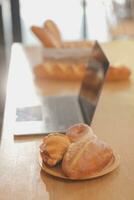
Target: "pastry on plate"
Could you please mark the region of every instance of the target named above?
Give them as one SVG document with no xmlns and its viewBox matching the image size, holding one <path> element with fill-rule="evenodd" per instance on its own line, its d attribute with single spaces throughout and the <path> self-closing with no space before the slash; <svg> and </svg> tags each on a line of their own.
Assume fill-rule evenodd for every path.
<svg viewBox="0 0 134 200">
<path fill-rule="evenodd" d="M 82 139 L 75 142 L 70 145 L 65 155 L 64 156 L 62 163 L 62 169 L 64 173 L 68 178 L 75 179 L 81 179 L 92 176 L 93 175 L 97 173 L 102 171 L 111 161 L 114 157 L 113 151 L 109 145 L 102 141 L 97 138 L 91 139 L 91 140 L 86 137 Z"/>
<path fill-rule="evenodd" d="M 49 135 L 44 137 L 43 141 L 40 147 L 40 152 L 43 162 L 51 167 L 56 165 L 57 163 L 61 161 L 70 144 L 70 142 L 67 136 L 59 133 L 52 133 L 54 134 L 49 134 Z"/>
<path fill-rule="evenodd" d="M 87 125 L 82 123 L 78 123 L 80 124 L 76 124 L 68 128 L 68 131 L 67 129 L 66 134 L 71 142 L 76 142 L 83 139 L 85 137 L 89 139 L 87 140 L 93 139 L 97 137 L 93 132 L 90 126 Z"/>
<path fill-rule="evenodd" d="M 99 175 L 103 175 L 115 169 L 119 164 L 119 159 L 108 144 L 100 140 L 93 132 L 91 128 L 87 125 L 83 123 L 79 123 L 72 126 L 68 128 L 65 135 L 58 133 L 54 133 L 49 135 L 44 138 L 43 142 L 40 147 L 40 152 L 42 160 L 45 165 L 41 165 L 45 171 L 52 175 L 69 179 L 76 180 L 85 179 L 93 177 L 98 177 Z M 57 162 L 60 164 L 56 166 Z"/>
</svg>

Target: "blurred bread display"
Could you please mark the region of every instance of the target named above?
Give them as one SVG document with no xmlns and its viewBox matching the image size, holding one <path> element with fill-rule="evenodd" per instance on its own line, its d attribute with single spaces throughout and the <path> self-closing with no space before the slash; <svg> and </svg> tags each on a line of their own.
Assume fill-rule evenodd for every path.
<svg viewBox="0 0 134 200">
<path fill-rule="evenodd" d="M 77 80 L 82 80 L 85 74 L 86 68 L 84 63 L 76 64 L 61 63 L 57 62 L 58 63 L 50 62 L 44 62 L 34 67 L 34 73 L 37 78 L 42 79 L 50 79 L 57 80 L 55 79 L 62 80 L 70 80 L 75 81 L 73 80 L 79 81 Z M 113 82 L 124 81 L 129 80 L 131 74 L 131 70 L 126 66 L 116 66 L 110 65 L 109 69 L 106 76 L 106 81 L 109 82 Z"/>
<path fill-rule="evenodd" d="M 92 41 L 71 41 L 67 42 L 62 40 L 62 37 L 59 29 L 55 22 L 49 19 L 45 21 L 42 27 L 37 26 L 33 25 L 31 28 L 31 30 L 35 35 L 41 42 L 44 47 L 49 48 L 84 48 L 91 47 L 92 45 Z"/>
<path fill-rule="evenodd" d="M 43 63 L 38 65 L 34 67 L 34 73 L 36 77 L 41 78 L 53 79 L 64 80 L 82 80 L 83 76 L 84 78 L 85 70 L 86 69 L 84 65 L 85 64 L 77 64 L 59 63 L 49 62 L 45 62 Z"/>
<path fill-rule="evenodd" d="M 49 59 L 49 60 L 45 58 L 42 63 L 40 63 L 34 67 L 34 73 L 36 78 L 39 79 L 44 79 L 67 80 L 82 80 L 84 76 L 86 69 L 86 63 L 81 61 L 76 63 L 60 61 L 55 59 Z M 49 19 L 44 22 L 44 23 L 42 27 L 37 26 L 33 25 L 31 28 L 31 30 L 41 43 L 44 47 L 44 49 L 49 49 L 47 50 L 56 49 L 60 49 L 64 51 L 66 54 L 65 49 L 88 49 L 92 47 L 94 43 L 93 41 L 89 41 L 85 40 L 81 41 L 64 41 L 62 38 L 61 32 L 55 22 Z M 127 66 L 121 65 L 118 66 L 110 64 L 110 66 L 106 77 L 106 81 L 114 81 L 112 82 L 123 81 L 127 80 L 130 78 L 131 72 L 129 68 Z"/>
<path fill-rule="evenodd" d="M 41 42 L 44 47 L 51 48 L 60 48 L 61 46 L 60 40 L 59 42 L 57 39 L 48 29 L 39 27 L 37 26 L 32 26 L 31 29 L 33 33 L 34 33 Z"/>
<path fill-rule="evenodd" d="M 108 81 L 124 81 L 129 79 L 131 74 L 131 71 L 127 66 L 123 65 L 110 65 L 110 67 L 107 74 L 106 79 Z"/>
</svg>

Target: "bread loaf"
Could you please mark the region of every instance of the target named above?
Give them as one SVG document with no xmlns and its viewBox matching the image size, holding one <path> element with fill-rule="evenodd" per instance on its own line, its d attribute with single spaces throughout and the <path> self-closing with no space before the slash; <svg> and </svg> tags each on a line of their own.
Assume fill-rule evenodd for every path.
<svg viewBox="0 0 134 200">
<path fill-rule="evenodd" d="M 109 145 L 96 138 L 92 140 L 88 140 L 87 138 L 84 138 L 80 140 L 71 144 L 68 149 L 65 155 L 64 156 L 62 163 L 62 169 L 65 175 L 70 178 L 75 179 L 81 179 L 94 175 L 94 174 L 103 170 L 113 158 L 113 152 Z"/>
<path fill-rule="evenodd" d="M 80 63 L 81 64 L 74 64 L 55 62 L 44 62 L 44 63 L 37 65 L 34 68 L 34 73 L 36 78 L 41 78 L 57 80 L 69 80 L 73 81 L 78 80 L 82 80 L 84 76 L 86 70 L 84 64 Z"/>
</svg>

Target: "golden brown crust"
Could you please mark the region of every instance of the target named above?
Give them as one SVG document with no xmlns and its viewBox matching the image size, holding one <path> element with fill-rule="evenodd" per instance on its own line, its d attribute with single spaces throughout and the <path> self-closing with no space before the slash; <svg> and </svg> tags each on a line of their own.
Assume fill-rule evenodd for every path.
<svg viewBox="0 0 134 200">
<path fill-rule="evenodd" d="M 102 171 L 114 158 L 114 155 L 112 150 L 110 146 L 104 142 L 98 139 L 93 133 L 91 129 L 88 125 L 81 123 L 80 124 L 76 124 L 68 129 L 66 135 L 60 134 L 61 133 L 56 133 L 48 134 L 50 135 L 44 137 L 43 142 L 40 147 L 40 152 L 43 162 L 49 166 L 52 167 L 62 160 L 61 165 L 62 170 L 64 174 L 68 177 L 72 179 L 81 179 L 86 178 L 95 174 Z"/>
<path fill-rule="evenodd" d="M 43 27 L 36 26 L 32 26 L 31 29 L 32 31 L 42 43 L 44 47 L 53 48 L 88 48 L 92 46 L 93 45 L 93 41 L 89 41 L 85 40 L 81 41 L 67 41 L 69 42 L 62 41 L 61 34 L 59 29 L 55 22 L 52 20 L 49 19 L 45 21 Z"/>
<path fill-rule="evenodd" d="M 64 156 L 62 163 L 62 169 L 66 176 L 70 177 L 71 178 L 80 179 L 94 174 L 103 170 L 113 157 L 113 153 L 111 148 L 105 143 L 97 139 L 98 138 L 91 140 L 87 140 L 87 138 L 84 139 L 79 141 L 71 144 L 68 149 L 68 150 Z"/>
<path fill-rule="evenodd" d="M 50 20 L 46 20 L 44 23 L 44 29 L 48 30 L 49 33 L 53 35 L 56 39 L 57 41 L 61 42 L 61 35 L 59 30 L 58 27 L 55 22 L 49 19 Z"/>
<path fill-rule="evenodd" d="M 107 81 L 121 81 L 128 80 L 131 74 L 131 72 L 129 68 L 125 66 L 121 65 L 116 67 L 117 66 L 112 66 L 112 64 L 109 68 L 106 78 Z"/>
<path fill-rule="evenodd" d="M 56 80 L 71 80 L 73 81 L 82 80 L 84 76 L 86 68 L 85 68 L 84 64 L 71 64 L 67 63 L 53 62 L 45 62 L 43 63 L 38 65 L 34 67 L 34 73 L 37 79 L 38 78 L 44 78 Z"/>
<path fill-rule="evenodd" d="M 67 135 L 71 142 L 76 142 L 80 140 L 84 137 L 87 137 L 88 139 L 88 140 L 96 138 L 96 136 L 93 132 L 91 128 L 87 125 L 83 123 L 78 123 L 80 124 L 76 124 L 68 128 L 67 132 L 66 130 L 66 135 Z"/>
<path fill-rule="evenodd" d="M 43 159 L 44 163 L 48 164 L 50 166 L 54 166 L 60 161 L 61 161 L 64 155 L 67 150 L 67 149 L 70 144 L 70 142 L 67 136 L 62 134 L 56 133 L 52 133 L 54 134 L 49 134 L 49 135 L 44 137 L 43 142 L 40 147 L 40 151 L 42 159 Z"/>
<path fill-rule="evenodd" d="M 40 27 L 36 26 L 32 26 L 31 29 L 31 30 L 41 42 L 44 46 L 48 46 L 46 44 L 46 40 L 43 29 Z"/>
<path fill-rule="evenodd" d="M 50 62 L 45 62 L 36 66 L 35 65 L 34 72 L 36 77 L 38 78 L 42 78 L 62 80 L 82 80 L 85 74 L 86 69 L 84 65 L 85 64 L 79 63 L 81 64 L 74 64 L 62 63 L 58 62 L 58 63 L 51 61 L 53 62 L 48 61 Z M 131 70 L 128 67 L 124 66 L 116 67 L 110 66 L 108 72 L 106 76 L 106 81 L 124 81 L 129 79 L 131 74 Z"/>
<path fill-rule="evenodd" d="M 35 66 L 33 70 L 34 73 L 36 78 L 42 79 L 45 78 L 45 74 L 46 76 L 45 71 L 42 65 L 43 64 L 39 64 Z"/>
<path fill-rule="evenodd" d="M 56 39 L 48 30 L 37 26 L 32 26 L 31 29 L 32 31 L 42 43 L 44 47 L 53 48 L 59 48 L 61 47 L 61 43 L 57 40 Z"/>
</svg>

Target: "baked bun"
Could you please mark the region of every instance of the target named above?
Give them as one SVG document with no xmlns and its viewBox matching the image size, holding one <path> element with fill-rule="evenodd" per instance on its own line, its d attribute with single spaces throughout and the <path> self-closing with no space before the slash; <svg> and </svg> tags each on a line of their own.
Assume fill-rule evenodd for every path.
<svg viewBox="0 0 134 200">
<path fill-rule="evenodd" d="M 66 132 L 66 134 L 71 142 L 76 142 L 80 140 L 84 137 L 88 137 L 88 140 L 96 138 L 96 136 L 93 132 L 91 128 L 87 125 L 82 123 L 78 123 L 80 124 L 76 124 L 72 126 L 69 128 L 68 129 Z"/>
<path fill-rule="evenodd" d="M 70 144 L 70 142 L 67 136 L 59 133 L 52 133 L 54 134 L 49 134 L 49 135 L 44 137 L 43 142 L 40 147 L 40 152 L 43 162 L 51 167 L 56 165 L 57 163 L 61 161 Z"/>
<path fill-rule="evenodd" d="M 82 179 L 86 177 L 90 176 L 104 169 L 112 159 L 113 157 L 113 152 L 111 148 L 104 142 L 101 141 L 96 138 L 92 140 L 88 140 L 87 138 L 83 138 L 83 139 L 73 143 L 69 146 L 68 150 L 64 156 L 62 163 L 62 169 L 65 175 L 70 178 L 73 179 Z"/>
</svg>

